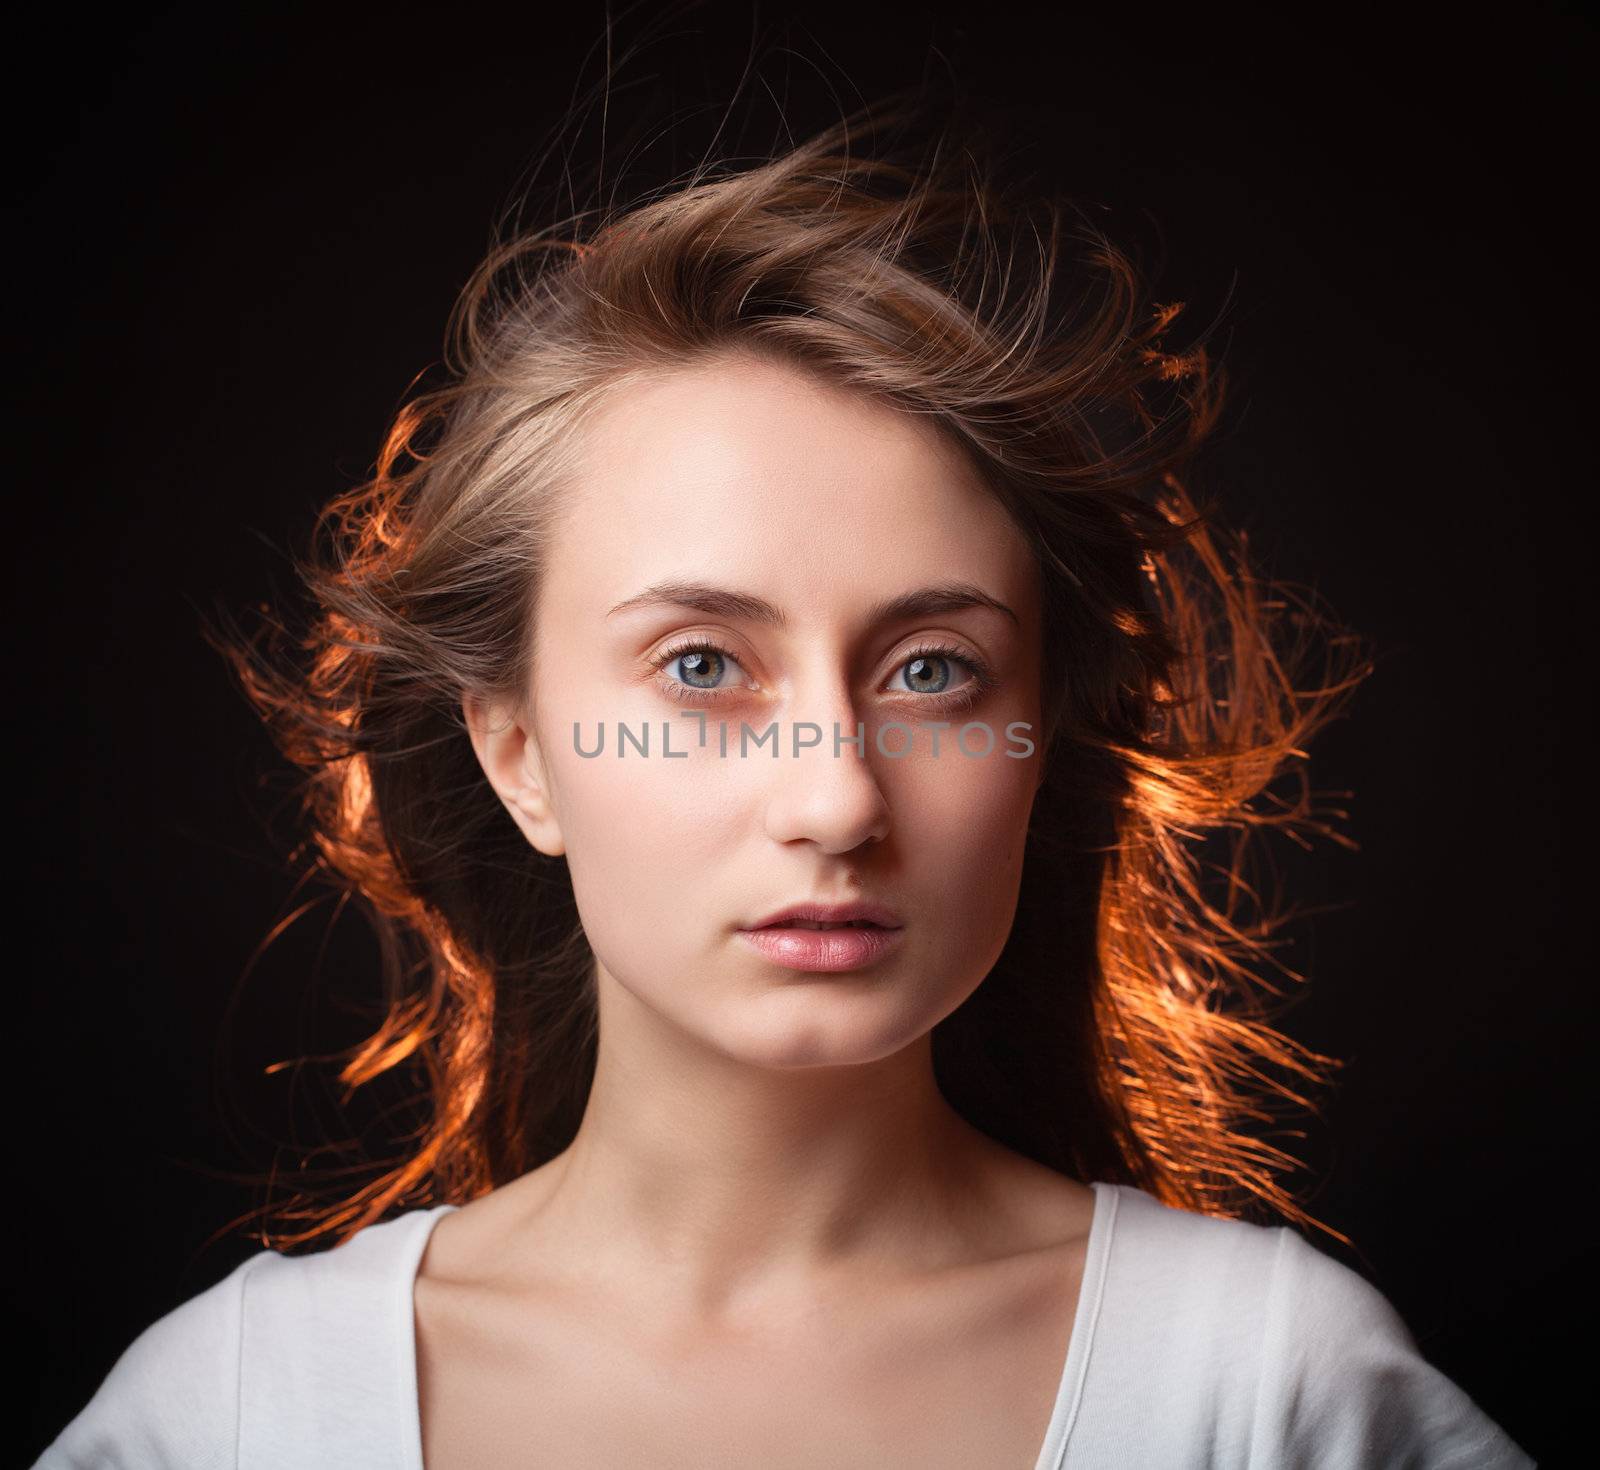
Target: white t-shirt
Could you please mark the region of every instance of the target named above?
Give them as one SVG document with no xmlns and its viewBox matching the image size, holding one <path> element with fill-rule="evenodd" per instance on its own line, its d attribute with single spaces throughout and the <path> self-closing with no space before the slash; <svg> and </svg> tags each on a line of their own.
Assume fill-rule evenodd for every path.
<svg viewBox="0 0 1600 1470">
<path fill-rule="evenodd" d="M 1053 1412 L 1035 1470 L 1183 1470 L 1218 1467 L 1288 1470 L 1292 1467 L 1520 1470 L 1534 1463 L 1456 1384 L 1424 1359 L 1399 1315 L 1379 1290 L 1292 1231 L 1176 1210 L 1130 1186 L 1098 1183 L 1082 1286 Z M 422 1470 L 412 1297 L 416 1271 L 433 1225 L 453 1205 L 438 1205 L 373 1225 L 331 1250 L 293 1257 L 265 1249 L 146 1329 L 121 1356 L 88 1404 L 35 1463 L 41 1470 Z"/>
</svg>

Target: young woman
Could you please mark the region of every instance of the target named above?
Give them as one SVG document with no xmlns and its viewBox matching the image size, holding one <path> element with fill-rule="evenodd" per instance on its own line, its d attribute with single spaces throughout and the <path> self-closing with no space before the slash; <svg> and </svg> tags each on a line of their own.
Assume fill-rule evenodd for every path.
<svg viewBox="0 0 1600 1470">
<path fill-rule="evenodd" d="M 418 394 L 395 422 L 371 483 L 331 506 L 305 571 L 320 613 L 304 664 L 223 643 L 306 783 L 320 863 L 371 907 L 389 942 L 388 1019 L 344 1068 L 350 1085 L 420 1065 L 432 1105 L 416 1150 L 333 1207 L 302 1200 L 258 1254 L 140 1335 L 38 1464 L 442 1470 L 503 1466 L 883 1467 L 1526 1466 L 1530 1460 L 1418 1348 L 1384 1296 L 1290 1227 L 1310 1222 L 1279 1177 L 1292 1162 L 1259 1126 L 1331 1065 L 1270 1026 L 1269 916 L 1247 909 L 1246 837 L 1264 827 L 1331 828 L 1276 786 L 1365 671 L 1361 654 L 1308 610 L 1269 595 L 1178 478 L 1219 403 L 1204 350 L 1166 345 L 1177 309 L 1149 303 L 1127 258 L 1066 209 L 991 185 L 948 150 L 916 151 L 885 115 L 855 119 L 758 167 L 706 168 L 668 193 L 505 241 L 479 268 L 453 317 L 447 385 Z"/>
</svg>

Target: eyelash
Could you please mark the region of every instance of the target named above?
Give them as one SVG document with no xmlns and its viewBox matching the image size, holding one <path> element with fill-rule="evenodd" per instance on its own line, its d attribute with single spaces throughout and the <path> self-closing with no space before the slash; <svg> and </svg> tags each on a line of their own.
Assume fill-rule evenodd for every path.
<svg viewBox="0 0 1600 1470">
<path fill-rule="evenodd" d="M 935 656 L 962 665 L 971 675 L 968 682 L 952 693 L 939 693 L 917 696 L 915 691 L 906 691 L 918 702 L 942 713 L 959 713 L 971 707 L 993 688 L 997 681 L 986 663 L 949 645 L 930 643 L 910 649 L 897 664 L 897 669 L 919 657 Z M 702 689 L 684 684 L 668 675 L 661 683 L 662 691 L 680 703 L 708 706 L 722 702 L 723 697 L 735 693 L 734 689 Z M 691 638 L 657 654 L 651 664 L 652 672 L 659 672 L 680 657 L 693 653 L 712 653 L 731 658 L 731 651 L 704 638 Z"/>
</svg>

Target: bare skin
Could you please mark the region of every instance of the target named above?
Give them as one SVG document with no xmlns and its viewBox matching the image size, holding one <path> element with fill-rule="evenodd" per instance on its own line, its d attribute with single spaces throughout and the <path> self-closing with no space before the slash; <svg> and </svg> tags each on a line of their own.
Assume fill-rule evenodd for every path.
<svg viewBox="0 0 1600 1470">
<path fill-rule="evenodd" d="M 555 534 L 536 617 L 536 671 L 526 700 L 463 708 L 485 774 L 533 846 L 566 857 L 595 961 L 600 1020 L 596 1078 L 576 1140 L 559 1158 L 439 1221 L 415 1284 L 420 1406 L 426 1470 L 508 1466 L 1033 1467 L 1045 1435 L 1073 1327 L 1094 1194 L 977 1132 L 946 1103 L 934 1080 L 930 1032 L 980 984 L 1004 946 L 1014 916 L 1038 758 L 968 758 L 948 746 L 963 722 L 1039 727 L 1040 610 L 1030 549 L 960 456 L 920 421 L 758 358 L 734 357 L 629 383 L 587 428 L 580 475 Z M 788 901 L 888 902 L 903 920 L 902 943 L 860 971 L 827 973 L 780 968 L 739 934 Z M 659 657 L 692 633 L 724 652 L 718 707 L 706 707 L 712 749 L 696 749 L 684 705 L 665 692 Z M 863 756 L 821 748 L 718 759 L 718 721 L 790 731 L 798 721 L 867 732 Z M 685 759 L 585 759 L 575 751 L 573 723 L 672 723 Z M 770 601 L 784 622 L 672 602 L 613 609 L 666 579 L 706 583 Z M 946 706 L 904 670 L 931 643 L 955 647 L 947 688 L 971 694 L 972 655 L 994 676 L 971 704 Z M 880 617 L 883 599 L 954 580 L 977 587 L 1010 613 L 981 603 Z M 921 729 L 903 759 L 883 755 L 875 732 L 888 721 L 951 720 L 942 758 Z M 674 658 L 665 671 L 681 687 L 689 666 Z"/>
<path fill-rule="evenodd" d="M 425 1470 L 522 1466 L 569 1470 L 612 1466 L 872 1470 L 972 1470 L 972 1466 L 1033 1470 L 1050 1420 L 1076 1313 L 1093 1192 L 992 1145 L 987 1186 L 996 1202 L 988 1232 L 943 1265 L 907 1269 L 903 1261 L 850 1262 L 763 1288 L 762 1297 L 736 1313 L 707 1314 L 687 1306 L 662 1279 L 597 1280 L 588 1261 L 562 1262 L 563 1236 L 542 1236 L 541 1222 L 567 1166 L 567 1155 L 441 1220 L 424 1258 L 415 1293 Z M 547 1257 L 535 1273 L 497 1265 L 541 1249 Z"/>
</svg>

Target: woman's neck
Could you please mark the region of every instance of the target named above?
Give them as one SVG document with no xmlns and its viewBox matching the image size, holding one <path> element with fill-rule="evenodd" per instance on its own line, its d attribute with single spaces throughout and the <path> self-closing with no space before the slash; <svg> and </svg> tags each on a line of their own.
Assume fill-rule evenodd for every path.
<svg viewBox="0 0 1600 1470">
<path fill-rule="evenodd" d="M 947 1104 L 934 1079 L 930 1036 L 878 1060 L 846 1067 L 757 1066 L 709 1048 L 624 992 L 604 1003 L 596 1073 L 583 1121 L 568 1150 L 509 1189 L 520 1201 L 505 1248 L 535 1276 L 586 1284 L 627 1282 L 694 1317 L 717 1318 L 759 1301 L 814 1291 L 825 1281 L 886 1281 L 979 1262 L 1028 1246 L 1033 1223 L 1017 1218 L 1018 1178 L 1042 1169 L 979 1133 Z"/>
</svg>

